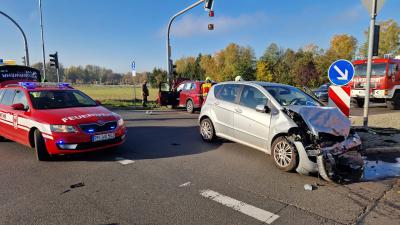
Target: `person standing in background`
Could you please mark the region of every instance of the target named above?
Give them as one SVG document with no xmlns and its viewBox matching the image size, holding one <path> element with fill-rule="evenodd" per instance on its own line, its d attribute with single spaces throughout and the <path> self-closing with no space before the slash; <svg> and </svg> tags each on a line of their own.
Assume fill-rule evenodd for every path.
<svg viewBox="0 0 400 225">
<path fill-rule="evenodd" d="M 147 81 L 145 81 L 142 85 L 142 95 L 143 99 L 142 104 L 143 107 L 147 107 L 147 98 L 149 95 L 149 91 L 147 87 Z"/>
</svg>

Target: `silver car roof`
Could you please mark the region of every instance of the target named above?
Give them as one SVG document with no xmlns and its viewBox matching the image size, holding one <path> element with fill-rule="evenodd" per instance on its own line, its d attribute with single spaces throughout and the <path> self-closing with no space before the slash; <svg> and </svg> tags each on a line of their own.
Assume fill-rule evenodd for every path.
<svg viewBox="0 0 400 225">
<path fill-rule="evenodd" d="M 254 84 L 262 86 L 273 86 L 290 87 L 294 87 L 286 84 L 276 83 L 269 82 L 257 81 L 225 81 L 227 82 L 222 82 L 217 84 Z"/>
</svg>

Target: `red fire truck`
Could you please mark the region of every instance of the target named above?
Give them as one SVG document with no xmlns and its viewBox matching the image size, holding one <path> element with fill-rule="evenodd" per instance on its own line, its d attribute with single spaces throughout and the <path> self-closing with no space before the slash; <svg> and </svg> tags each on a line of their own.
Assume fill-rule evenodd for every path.
<svg viewBox="0 0 400 225">
<path fill-rule="evenodd" d="M 385 58 L 376 58 L 372 60 L 371 82 L 370 95 L 370 102 L 377 102 L 386 103 L 388 108 L 393 109 L 400 109 L 400 58 L 383 57 Z M 358 107 L 363 107 L 364 103 L 366 81 L 367 61 L 366 59 L 362 60 L 356 60 L 352 62 L 355 68 L 355 74 L 353 80 L 347 85 L 351 87 L 351 96 L 356 102 Z"/>
</svg>

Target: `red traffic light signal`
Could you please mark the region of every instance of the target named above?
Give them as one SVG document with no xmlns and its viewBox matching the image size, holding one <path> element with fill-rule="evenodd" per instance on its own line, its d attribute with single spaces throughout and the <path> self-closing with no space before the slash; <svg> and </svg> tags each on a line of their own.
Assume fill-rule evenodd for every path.
<svg viewBox="0 0 400 225">
<path fill-rule="evenodd" d="M 212 10 L 210 11 L 209 12 L 209 17 L 214 17 L 214 11 Z"/>
</svg>

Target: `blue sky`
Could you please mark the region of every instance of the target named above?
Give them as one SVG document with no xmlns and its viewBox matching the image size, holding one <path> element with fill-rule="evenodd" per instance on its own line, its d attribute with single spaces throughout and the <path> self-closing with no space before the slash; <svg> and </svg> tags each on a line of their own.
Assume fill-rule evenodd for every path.
<svg viewBox="0 0 400 225">
<path fill-rule="evenodd" d="M 333 34 L 347 33 L 356 37 L 361 44 L 365 39 L 363 32 L 369 26 L 369 15 L 360 0 L 326 0 L 320 1 L 308 0 L 215 0 L 215 17 L 211 19 L 202 7 L 198 7 L 176 20 L 172 29 L 173 59 L 200 53 L 212 54 L 221 49 L 231 42 L 253 47 L 258 57 L 272 41 L 283 47 L 297 49 L 312 42 L 326 49 Z M 165 33 L 168 20 L 173 14 L 194 2 L 195 0 L 43 0 L 44 23 L 47 61 L 49 53 L 58 51 L 60 62 L 67 66 L 93 64 L 110 68 L 117 72 L 129 72 L 131 60 L 135 59 L 138 71 L 150 70 L 154 67 L 166 67 Z M 30 50 L 31 63 L 41 61 L 41 48 L 38 4 L 38 0 L 0 0 L 0 9 L 10 15 L 20 24 L 27 34 Z M 20 64 L 24 51 L 22 38 L 10 21 L 0 16 L 0 59 L 16 59 Z M 385 4 L 378 16 L 378 21 L 391 18 L 400 23 L 400 0 L 386 0 Z M 215 31 L 207 31 L 207 23 L 215 23 Z"/>
</svg>

